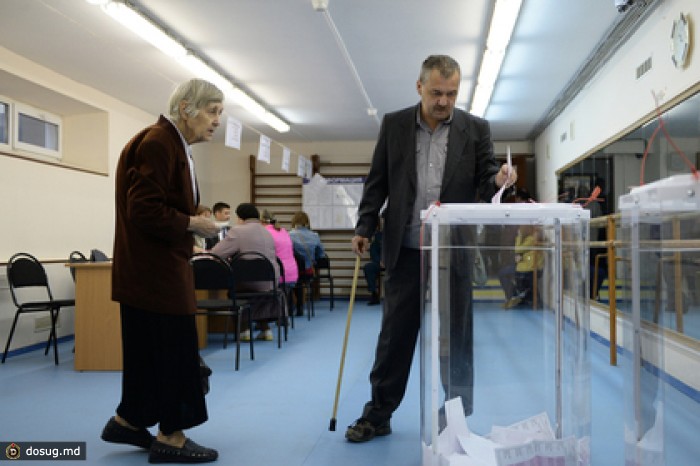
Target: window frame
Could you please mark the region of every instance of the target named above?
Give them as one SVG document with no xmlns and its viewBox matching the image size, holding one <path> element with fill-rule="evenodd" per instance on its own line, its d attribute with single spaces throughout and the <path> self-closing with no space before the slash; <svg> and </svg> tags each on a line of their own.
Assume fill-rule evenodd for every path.
<svg viewBox="0 0 700 466">
<path fill-rule="evenodd" d="M 0 106 L 5 106 L 5 114 L 4 114 L 6 126 L 6 140 L 4 141 L 0 140 L 0 150 L 10 151 L 12 147 L 11 143 L 12 141 L 12 129 L 13 125 L 12 123 L 13 117 L 12 111 L 13 104 L 12 100 L 0 95 Z"/>
<path fill-rule="evenodd" d="M 47 111 L 33 107 L 33 106 L 15 101 L 12 106 L 12 147 L 16 150 L 38 155 L 47 156 L 57 160 L 62 160 L 63 130 L 62 119 L 60 116 Z M 21 128 L 20 119 L 21 115 L 42 121 L 46 124 L 55 125 L 57 132 L 57 149 L 34 144 L 30 142 L 20 140 L 20 132 Z"/>
</svg>

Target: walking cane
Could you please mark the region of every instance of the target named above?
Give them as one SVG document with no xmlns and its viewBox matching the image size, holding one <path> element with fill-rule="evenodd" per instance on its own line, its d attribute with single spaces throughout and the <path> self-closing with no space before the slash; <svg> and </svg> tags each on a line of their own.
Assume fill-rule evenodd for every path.
<svg viewBox="0 0 700 466">
<path fill-rule="evenodd" d="M 358 278 L 358 274 L 360 262 L 360 257 L 358 254 L 356 258 L 353 277 L 348 311 L 344 338 L 341 355 L 341 359 L 339 368 L 335 398 L 332 415 L 330 422 L 329 431 L 336 431 L 336 419 L 338 403 L 344 366 L 345 357 L 347 346 L 354 301 Z"/>
</svg>

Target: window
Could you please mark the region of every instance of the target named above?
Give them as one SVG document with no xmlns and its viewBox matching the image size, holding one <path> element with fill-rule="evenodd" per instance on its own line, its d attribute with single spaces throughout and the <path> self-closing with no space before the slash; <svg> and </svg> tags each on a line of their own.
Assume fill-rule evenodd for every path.
<svg viewBox="0 0 700 466">
<path fill-rule="evenodd" d="M 0 148 L 4 148 L 9 149 L 9 134 L 10 108 L 9 103 L 4 101 L 0 100 Z"/>
<path fill-rule="evenodd" d="M 61 118 L 50 113 L 23 104 L 15 103 L 14 110 L 15 119 L 13 144 L 14 148 L 61 159 Z"/>
</svg>

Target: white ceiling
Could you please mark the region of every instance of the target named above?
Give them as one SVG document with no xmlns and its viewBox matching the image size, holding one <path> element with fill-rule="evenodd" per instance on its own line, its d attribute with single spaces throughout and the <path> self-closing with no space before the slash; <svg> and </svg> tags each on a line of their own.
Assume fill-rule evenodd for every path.
<svg viewBox="0 0 700 466">
<path fill-rule="evenodd" d="M 459 100 L 463 107 L 471 98 L 494 0 L 329 0 L 328 13 L 343 40 L 371 104 L 379 110 L 376 118 L 366 114 L 367 101 L 342 54 L 324 14 L 313 10 L 310 0 L 133 0 L 134 4 L 189 47 L 197 51 L 291 125 L 291 131 L 284 135 L 259 122 L 236 105 L 227 105 L 226 112 L 244 122 L 244 136 L 257 138 L 260 131 L 279 143 L 376 139 L 382 114 L 417 103 L 415 85 L 421 61 L 430 54 L 442 53 L 454 56 L 462 67 L 463 80 Z M 184 69 L 84 0 L 0 0 L 0 45 L 54 71 L 155 114 L 163 112 L 171 90 L 178 83 L 190 77 Z M 619 17 L 613 0 L 525 0 L 487 115 L 495 140 L 526 140 Z M 24 92 L 28 99 L 37 99 L 37 87 L 23 89 L 10 76 L 0 71 L 0 94 L 16 96 Z M 65 112 L 72 111 L 68 101 Z"/>
</svg>

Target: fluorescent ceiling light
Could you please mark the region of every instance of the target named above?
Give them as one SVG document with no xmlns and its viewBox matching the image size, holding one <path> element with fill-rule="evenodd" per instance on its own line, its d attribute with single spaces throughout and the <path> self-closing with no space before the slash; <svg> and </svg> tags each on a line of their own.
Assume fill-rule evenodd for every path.
<svg viewBox="0 0 700 466">
<path fill-rule="evenodd" d="M 282 120 L 275 115 L 267 111 L 263 116 L 262 120 L 267 124 L 272 127 L 276 130 L 281 133 L 285 133 L 290 130 L 290 126 Z"/>
<path fill-rule="evenodd" d="M 213 69 L 201 59 L 192 53 L 188 53 L 187 55 L 178 58 L 177 60 L 183 67 L 187 69 L 195 76 L 209 81 L 217 86 L 225 93 L 234 87 L 229 80 Z"/>
<path fill-rule="evenodd" d="M 226 97 L 234 103 L 241 106 L 249 112 L 257 117 L 262 121 L 281 133 L 289 132 L 290 126 L 285 122 L 272 113 L 266 110 L 265 108 L 239 88 L 233 87 L 228 91 L 226 93 Z"/>
<path fill-rule="evenodd" d="M 239 105 L 245 109 L 250 113 L 262 119 L 266 111 L 264 107 L 256 101 L 249 96 L 239 88 L 233 88 L 228 95 L 233 102 Z"/>
<path fill-rule="evenodd" d="M 103 11 L 129 29 L 160 50 L 167 55 L 173 57 L 181 57 L 186 55 L 187 51 L 184 47 L 160 29 L 147 19 L 123 3 L 111 1 L 101 5 Z"/>
<path fill-rule="evenodd" d="M 495 6 L 484 53 L 471 106 L 470 113 L 483 117 L 491 99 L 492 93 L 502 65 L 522 3 L 522 0 L 497 0 Z"/>
<path fill-rule="evenodd" d="M 147 41 L 167 55 L 173 58 L 196 77 L 210 81 L 222 90 L 227 98 L 239 105 L 262 121 L 281 133 L 289 131 L 290 126 L 240 89 L 234 86 L 229 79 L 214 69 L 198 56 L 187 49 L 161 29 L 149 19 L 130 7 L 122 1 L 112 0 L 85 0 L 90 4 L 99 5 L 105 13 Z"/>
</svg>

